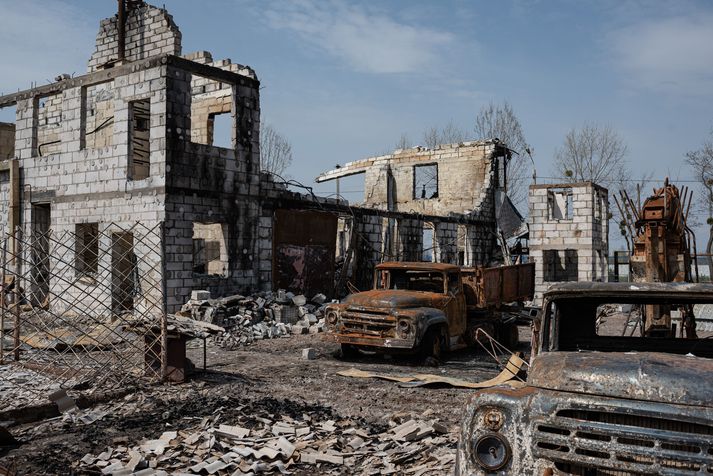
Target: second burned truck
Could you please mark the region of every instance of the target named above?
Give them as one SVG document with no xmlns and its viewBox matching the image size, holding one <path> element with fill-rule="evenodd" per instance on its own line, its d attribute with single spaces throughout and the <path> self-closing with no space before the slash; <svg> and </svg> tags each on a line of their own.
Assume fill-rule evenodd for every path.
<svg viewBox="0 0 713 476">
<path fill-rule="evenodd" d="M 439 359 L 443 352 L 473 345 L 476 341 L 476 332 L 480 327 L 510 348 L 517 343 L 516 319 L 524 308 L 523 302 L 531 300 L 534 292 L 534 263 L 488 268 L 464 268 L 450 264 L 423 262 L 386 262 L 376 266 L 373 290 L 348 295 L 341 303 L 329 305 L 326 310 L 327 339 L 340 343 L 344 355 L 354 355 L 359 349 L 377 351 L 417 353 Z"/>
</svg>

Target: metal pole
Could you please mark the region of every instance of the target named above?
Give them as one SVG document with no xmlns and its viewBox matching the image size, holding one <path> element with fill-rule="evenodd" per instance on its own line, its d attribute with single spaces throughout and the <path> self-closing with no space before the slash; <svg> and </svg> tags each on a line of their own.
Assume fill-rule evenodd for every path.
<svg viewBox="0 0 713 476">
<path fill-rule="evenodd" d="M 207 348 L 206 337 L 203 337 L 203 369 L 205 373 L 207 366 Z"/>
<path fill-rule="evenodd" d="M 166 381 L 168 374 L 168 341 L 167 318 L 167 287 L 166 262 L 165 245 L 166 241 L 165 222 L 161 222 L 161 244 L 162 294 L 163 292 L 162 300 L 161 327 L 161 380 Z"/>
<path fill-rule="evenodd" d="M 615 282 L 619 282 L 619 268 L 618 255 L 618 251 L 614 251 L 614 280 Z"/>
<path fill-rule="evenodd" d="M 5 328 L 5 313 L 6 303 L 5 282 L 6 257 L 7 241 L 7 236 L 3 239 L 2 262 L 2 271 L 0 287 L 2 291 L 0 295 L 0 364 L 4 364 L 4 350 Z"/>
<path fill-rule="evenodd" d="M 14 244 L 15 244 L 14 261 L 15 265 L 14 286 L 14 322 L 14 361 L 20 361 L 20 300 L 21 298 L 19 276 L 20 272 L 19 245 L 20 233 L 20 229 L 19 225 L 15 231 Z"/>
</svg>

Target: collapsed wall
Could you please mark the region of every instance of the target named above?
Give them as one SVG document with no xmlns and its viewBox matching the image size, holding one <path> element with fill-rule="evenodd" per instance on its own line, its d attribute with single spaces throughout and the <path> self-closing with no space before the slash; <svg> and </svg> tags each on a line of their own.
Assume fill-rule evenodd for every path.
<svg viewBox="0 0 713 476">
<path fill-rule="evenodd" d="M 390 260 L 403 261 L 431 261 L 473 266 L 498 263 L 502 258 L 497 240 L 498 228 L 496 221 L 496 194 L 505 192 L 507 188 L 505 171 L 510 152 L 506 145 L 495 139 L 440 145 L 433 149 L 419 147 L 398 150 L 391 154 L 354 161 L 320 175 L 315 181 L 323 182 L 364 173 L 365 192 L 362 208 L 404 214 L 397 219 L 385 216 L 370 219 L 363 223 L 356 219 L 351 226 L 342 225 L 341 229 L 352 229 L 360 236 L 370 237 L 363 253 L 371 264 Z"/>
</svg>

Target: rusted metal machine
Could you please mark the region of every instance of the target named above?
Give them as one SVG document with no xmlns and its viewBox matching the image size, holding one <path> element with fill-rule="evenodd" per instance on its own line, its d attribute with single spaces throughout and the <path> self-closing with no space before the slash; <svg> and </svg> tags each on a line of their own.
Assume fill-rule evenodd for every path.
<svg viewBox="0 0 713 476">
<path fill-rule="evenodd" d="M 631 241 L 630 274 L 632 282 L 697 282 L 698 273 L 695 267 L 696 280 L 692 274 L 691 250 L 695 250 L 695 236 L 686 223 L 691 204 L 692 192 L 685 187 L 681 191 L 666 178 L 663 187 L 654 190 L 652 195 L 646 199 L 642 205 L 636 206 L 624 190 L 619 194 L 624 206 L 614 196 L 624 219 L 622 225 L 629 234 Z M 648 336 L 668 336 L 676 333 L 671 321 L 671 309 L 664 306 L 647 305 L 643 311 L 643 333 Z M 685 329 L 686 337 L 695 337 L 695 322 L 692 308 L 681 308 L 682 319 L 682 334 Z"/>
</svg>

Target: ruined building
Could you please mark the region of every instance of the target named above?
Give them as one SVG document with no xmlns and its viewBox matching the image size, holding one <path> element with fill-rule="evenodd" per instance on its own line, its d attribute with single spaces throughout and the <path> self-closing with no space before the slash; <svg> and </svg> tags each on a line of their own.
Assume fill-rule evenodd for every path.
<svg viewBox="0 0 713 476">
<path fill-rule="evenodd" d="M 381 235 L 381 253 L 397 260 L 429 260 L 470 266 L 487 264 L 500 257 L 496 220 L 501 208 L 508 208 L 510 212 L 519 215 L 506 196 L 506 164 L 511 154 L 506 146 L 496 140 L 479 141 L 441 145 L 434 149 L 420 147 L 398 150 L 391 154 L 354 161 L 320 175 L 315 181 L 322 182 L 364 173 L 365 189 L 363 207 L 380 210 L 421 215 L 422 219 L 396 221 L 385 218 L 378 228 Z M 473 226 L 437 220 L 431 221 L 425 216 L 440 217 L 457 217 L 479 220 L 490 225 Z M 409 244 L 408 237 L 414 242 Z"/>
<path fill-rule="evenodd" d="M 609 214 L 607 189 L 590 182 L 567 184 L 531 185 L 529 189 L 529 208 L 530 258 L 536 262 L 535 291 L 535 301 L 540 302 L 543 293 L 552 283 L 570 281 L 608 281 L 607 257 L 608 253 L 608 230 Z"/>
<path fill-rule="evenodd" d="M 0 107 L 16 106 L 16 123 L 0 125 L 0 157 L 11 158 L 2 167 L 9 170 L 0 183 L 3 207 L 0 225 L 7 231 L 20 227 L 25 233 L 50 229 L 58 234 L 67 229 L 76 233 L 77 239 L 92 244 L 86 256 L 76 256 L 73 273 L 107 280 L 99 271 L 123 265 L 112 261 L 112 248 L 133 246 L 134 238 L 105 228 L 130 229 L 138 220 L 146 230 L 165 224 L 162 243 L 143 243 L 165 249 L 165 263 L 156 271 L 164 274 L 169 309 L 184 303 L 193 288 L 258 287 L 261 277 L 270 280 L 271 263 L 261 261 L 257 232 L 261 214 L 259 198 L 271 190 L 271 183 L 260 176 L 258 143 L 260 118 L 259 83 L 253 69 L 224 60 L 215 62 L 207 52 L 181 56 L 181 33 L 167 11 L 138 2 L 129 2 L 125 17 L 124 35 L 118 35 L 118 16 L 102 21 L 86 75 L 70 78 L 62 75 L 55 83 L 0 97 Z M 224 117 L 229 122 L 227 146 L 214 145 L 215 124 Z M 212 244 L 202 252 L 194 253 L 196 240 Z M 103 242 L 96 237 L 113 236 L 113 242 Z M 58 280 L 47 286 L 63 286 Z"/>
<path fill-rule="evenodd" d="M 418 259 L 422 252 L 423 222 L 434 223 L 440 261 L 458 260 L 457 237 L 462 231 L 466 262 L 487 263 L 496 249 L 492 195 L 497 186 L 493 157 L 504 153 L 496 143 L 463 144 L 439 151 L 451 161 L 471 153 L 489 157 L 467 174 L 441 167 L 438 196 L 414 197 L 412 205 L 378 209 L 351 207 L 347 203 L 292 192 L 259 169 L 260 83 L 253 69 L 227 60 L 214 60 L 208 52 L 182 53 L 180 32 L 167 10 L 132 0 L 116 16 L 102 21 L 85 76 L 58 75 L 56 82 L 0 97 L 0 108 L 15 108 L 15 123 L 0 124 L 0 227 L 4 234 L 42 235 L 51 230 L 55 237 L 69 231 L 76 243 L 60 243 L 70 260 L 56 260 L 48 246 L 25 251 L 12 236 L 7 240 L 9 256 L 28 254 L 18 265 L 34 269 L 17 271 L 33 278 L 28 301 L 45 305 L 47 297 L 82 291 L 93 300 L 115 300 L 120 311 L 160 300 L 171 313 L 188 299 L 193 289 L 208 289 L 215 295 L 282 287 L 301 292 L 333 292 L 338 216 L 349 220 L 352 237 L 346 242 L 352 257 L 351 275 L 339 277 L 367 286 L 374 265 L 383 259 L 384 222 L 397 231 L 385 238 L 399 248 L 399 259 Z M 447 216 L 446 200 L 455 200 L 472 213 Z M 476 181 L 480 184 L 466 201 L 455 197 Z M 148 250 L 160 250 L 161 262 L 147 262 Z M 147 286 L 142 279 L 150 274 L 162 289 Z M 403 180 L 402 171 L 393 166 L 395 184 Z M 121 272 L 139 262 L 136 272 Z M 444 183 L 457 179 L 451 191 Z M 403 191 L 393 195 L 401 202 Z"/>
</svg>

